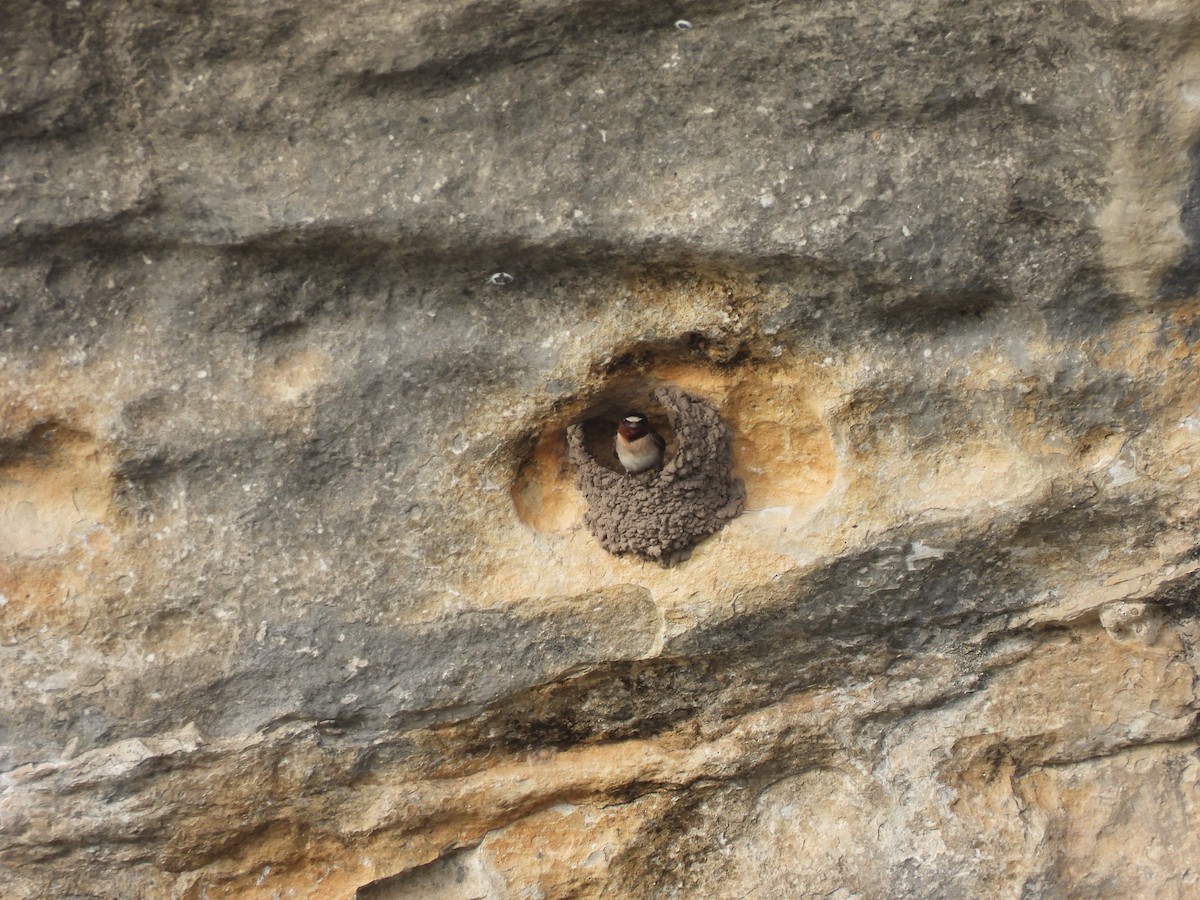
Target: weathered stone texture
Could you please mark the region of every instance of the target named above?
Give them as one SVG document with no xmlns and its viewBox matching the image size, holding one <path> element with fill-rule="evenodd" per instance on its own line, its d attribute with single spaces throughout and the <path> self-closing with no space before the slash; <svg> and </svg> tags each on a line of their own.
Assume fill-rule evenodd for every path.
<svg viewBox="0 0 1200 900">
<path fill-rule="evenodd" d="M 1192 897 L 1198 895 L 1200 510 L 1200 9 L 1184 0 L 638 3 L 631 0 L 369 0 L 353 4 L 0 0 L 0 666 L 0 894 L 6 897 L 768 897 L 783 896 Z M 566 451 L 567 427 L 669 384 L 705 400 L 728 426 L 746 509 L 672 568 L 607 553 L 586 530 Z"/>
</svg>

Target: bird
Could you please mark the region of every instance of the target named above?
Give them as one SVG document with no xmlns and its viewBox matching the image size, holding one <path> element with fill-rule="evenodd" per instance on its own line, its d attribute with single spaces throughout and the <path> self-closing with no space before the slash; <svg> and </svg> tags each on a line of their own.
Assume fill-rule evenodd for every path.
<svg viewBox="0 0 1200 900">
<path fill-rule="evenodd" d="M 614 441 L 614 448 L 618 458 L 628 475 L 634 475 L 662 467 L 665 441 L 653 428 L 645 415 L 639 412 L 629 412 L 617 423 L 617 431 Z"/>
</svg>

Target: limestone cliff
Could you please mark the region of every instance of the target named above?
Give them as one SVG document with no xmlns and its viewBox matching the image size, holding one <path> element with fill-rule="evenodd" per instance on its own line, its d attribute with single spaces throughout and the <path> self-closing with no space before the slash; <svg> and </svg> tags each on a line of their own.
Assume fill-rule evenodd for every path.
<svg viewBox="0 0 1200 900">
<path fill-rule="evenodd" d="M 366 0 L 351 5 L 237 0 L 0 0 L 0 828 L 0 892 L 6 897 L 736 898 L 753 897 L 1195 897 L 1199 892 L 1200 376 L 1200 9 L 1185 0 L 758 2 L 590 0 Z M 585 527 L 566 434 L 603 442 L 602 416 L 664 388 L 703 399 L 728 427 L 745 509 L 672 566 L 608 553 Z"/>
</svg>

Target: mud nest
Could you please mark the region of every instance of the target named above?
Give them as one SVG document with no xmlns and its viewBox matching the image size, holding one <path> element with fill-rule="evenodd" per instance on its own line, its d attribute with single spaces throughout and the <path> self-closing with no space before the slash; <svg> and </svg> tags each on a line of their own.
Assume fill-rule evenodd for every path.
<svg viewBox="0 0 1200 900">
<path fill-rule="evenodd" d="M 712 406 L 675 388 L 659 388 L 652 394 L 666 412 L 675 435 L 676 451 L 660 470 L 629 476 L 600 465 L 588 450 L 582 424 L 568 428 L 568 458 L 577 471 L 577 485 L 590 507 L 584 516 L 584 524 L 606 550 L 617 555 L 633 554 L 668 566 L 688 558 L 693 547 L 743 511 L 745 496 L 743 481 L 732 476 L 731 434 Z"/>
</svg>

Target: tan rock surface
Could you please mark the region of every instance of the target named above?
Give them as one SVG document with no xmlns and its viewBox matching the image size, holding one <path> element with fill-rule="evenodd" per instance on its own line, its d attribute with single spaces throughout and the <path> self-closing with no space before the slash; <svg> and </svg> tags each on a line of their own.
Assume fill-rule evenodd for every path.
<svg viewBox="0 0 1200 900">
<path fill-rule="evenodd" d="M 1200 13 L 1188 2 L 772 3 L 374 0 L 345 7 L 238 0 L 190 4 L 4 2 L 0 62 L 0 887 L 3 897 L 724 898 L 775 897 L 1195 897 L 1199 892 L 1200 486 Z M 667 385 L 705 399 L 729 427 L 746 509 L 672 568 L 607 553 L 586 529 L 567 454 L 567 430 Z"/>
</svg>

